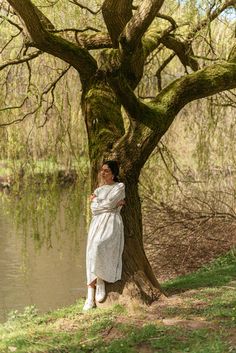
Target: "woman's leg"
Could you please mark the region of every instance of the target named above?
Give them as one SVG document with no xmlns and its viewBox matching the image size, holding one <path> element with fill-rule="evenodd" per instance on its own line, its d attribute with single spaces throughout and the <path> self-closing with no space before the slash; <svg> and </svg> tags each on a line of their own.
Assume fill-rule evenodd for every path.
<svg viewBox="0 0 236 353">
<path fill-rule="evenodd" d="M 105 298 L 106 294 L 105 289 L 105 283 L 102 278 L 97 277 L 96 286 L 96 294 L 95 298 L 97 302 L 102 302 Z"/>
<path fill-rule="evenodd" d="M 88 285 L 87 290 L 87 298 L 83 308 L 84 311 L 91 309 L 95 307 L 95 288 L 96 280 L 93 281 L 93 282 Z"/>
</svg>

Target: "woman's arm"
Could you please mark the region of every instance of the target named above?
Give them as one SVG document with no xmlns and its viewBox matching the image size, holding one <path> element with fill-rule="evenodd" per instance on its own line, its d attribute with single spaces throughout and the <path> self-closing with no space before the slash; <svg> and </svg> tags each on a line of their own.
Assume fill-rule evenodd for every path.
<svg viewBox="0 0 236 353">
<path fill-rule="evenodd" d="M 107 198 L 103 200 L 99 200 L 98 196 L 94 198 L 94 203 L 93 201 L 91 207 L 94 212 L 98 211 L 99 213 L 102 212 L 106 212 L 114 210 L 118 207 L 123 205 L 124 200 L 125 196 L 125 185 L 122 183 L 120 183 L 115 186 L 114 185 L 114 190 L 113 190 L 108 194 Z"/>
</svg>

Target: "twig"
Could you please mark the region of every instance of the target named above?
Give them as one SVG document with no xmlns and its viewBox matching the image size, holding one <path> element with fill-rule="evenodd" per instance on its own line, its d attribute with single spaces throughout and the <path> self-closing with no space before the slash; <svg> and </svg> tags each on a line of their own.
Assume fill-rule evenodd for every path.
<svg viewBox="0 0 236 353">
<path fill-rule="evenodd" d="M 43 96 L 47 94 L 51 90 L 52 100 L 51 104 L 47 108 L 45 114 L 46 116 L 44 121 L 39 127 L 39 128 L 44 127 L 48 119 L 47 113 L 48 115 L 49 110 L 51 110 L 53 106 L 55 98 L 54 95 L 54 91 L 56 87 L 57 84 L 63 76 L 67 73 L 71 66 L 69 65 L 66 69 L 62 71 L 60 75 L 52 82 L 46 90 L 42 93 L 41 97 L 41 101 L 42 103 Z"/>
<path fill-rule="evenodd" d="M 78 6 L 83 9 L 87 10 L 89 12 L 94 15 L 98 14 L 101 10 L 101 8 L 100 8 L 96 11 L 92 10 L 88 7 L 82 4 L 77 0 L 69 0 L 69 2 Z"/>
<path fill-rule="evenodd" d="M 43 53 L 44 52 L 38 51 L 37 51 L 33 53 L 22 57 L 18 59 L 16 59 L 10 60 L 0 65 L 0 71 L 4 69 L 5 67 L 13 65 L 17 65 L 31 60 L 37 57 Z"/>
<path fill-rule="evenodd" d="M 94 27 L 88 26 L 83 29 L 73 28 L 56 29 L 49 30 L 51 31 L 49 32 L 55 33 L 66 32 L 70 32 L 81 33 L 85 32 L 89 30 L 96 32 L 100 32 L 102 31 Z"/>
<path fill-rule="evenodd" d="M 27 99 L 28 101 L 28 97 L 25 97 L 21 104 L 20 105 L 5 107 L 0 109 L 0 113 L 1 111 L 12 110 L 22 108 L 26 101 Z M 1 127 L 1 123 L 0 125 Z"/>
</svg>

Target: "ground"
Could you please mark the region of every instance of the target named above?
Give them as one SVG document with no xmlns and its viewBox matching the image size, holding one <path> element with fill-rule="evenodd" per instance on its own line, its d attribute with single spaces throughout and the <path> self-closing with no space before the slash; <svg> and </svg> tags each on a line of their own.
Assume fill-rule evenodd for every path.
<svg viewBox="0 0 236 353">
<path fill-rule="evenodd" d="M 177 277 L 175 276 L 184 275 L 195 271 L 236 246 L 236 221 L 231 217 L 220 217 L 204 216 L 188 213 L 177 212 L 167 207 L 159 207 L 157 209 L 151 205 L 151 212 L 155 212 L 155 217 L 151 217 L 149 213 L 144 210 L 144 239 L 145 249 L 156 276 L 161 282 Z"/>
<path fill-rule="evenodd" d="M 128 306 L 116 305 L 102 309 L 95 309 L 85 313 L 82 311 L 83 299 L 73 306 L 40 316 L 32 309 L 28 308 L 25 313 L 13 315 L 5 325 L 0 326 L 0 353 L 14 352 L 19 353 L 108 353 L 236 353 L 236 250 L 232 247 L 230 251 L 216 259 L 210 264 L 194 272 L 174 278 L 161 284 L 168 295 L 149 306 L 141 305 L 133 300 Z"/>
</svg>

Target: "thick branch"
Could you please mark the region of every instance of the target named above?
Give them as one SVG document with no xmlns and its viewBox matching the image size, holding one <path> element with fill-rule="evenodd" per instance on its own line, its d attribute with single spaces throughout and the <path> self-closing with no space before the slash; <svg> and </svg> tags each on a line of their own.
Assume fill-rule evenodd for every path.
<svg viewBox="0 0 236 353">
<path fill-rule="evenodd" d="M 154 106 L 161 108 L 165 111 L 165 120 L 162 125 L 163 135 L 179 111 L 187 104 L 194 100 L 210 96 L 225 90 L 236 88 L 236 58 L 233 62 L 225 62 L 213 65 L 181 78 L 175 81 L 165 88 L 156 98 L 153 102 Z"/>
<path fill-rule="evenodd" d="M 78 70 L 80 74 L 82 81 L 86 81 L 89 77 L 95 73 L 97 67 L 96 62 L 85 49 L 79 48 L 72 43 L 64 39 L 53 34 L 48 32 L 44 24 L 47 23 L 45 16 L 41 17 L 41 13 L 39 9 L 34 6 L 30 0 L 8 0 L 9 4 L 13 7 L 23 21 L 27 29 L 29 35 L 32 41 L 32 45 L 43 51 L 53 55 L 67 62 Z"/>
<path fill-rule="evenodd" d="M 122 34 L 121 35 L 120 42 L 124 51 L 129 51 L 127 52 L 133 51 L 136 46 L 140 43 L 142 37 L 156 16 L 161 7 L 165 0 L 144 0 L 138 9 L 131 19 L 127 24 Z"/>
<path fill-rule="evenodd" d="M 151 105 L 143 103 L 141 100 L 139 100 L 127 82 L 123 75 L 115 76 L 109 78 L 109 82 L 118 96 L 121 103 L 127 112 L 130 118 L 138 122 L 143 124 L 148 127 L 152 130 L 156 130 L 161 122 L 162 112 L 158 108 L 154 107 L 154 110 Z"/>
<path fill-rule="evenodd" d="M 199 67 L 197 60 L 193 57 L 194 55 L 192 47 L 190 42 L 185 41 L 183 42 L 171 35 L 162 38 L 161 41 L 166 47 L 172 50 L 176 54 L 183 65 L 184 67 L 189 66 L 194 71 L 198 71 Z"/>
<path fill-rule="evenodd" d="M 118 48 L 118 40 L 119 36 L 130 19 L 131 19 L 132 15 L 132 4 L 133 0 L 105 0 L 102 6 L 102 11 L 103 17 L 105 22 L 112 41 L 114 48 Z"/>
<path fill-rule="evenodd" d="M 76 40 L 78 44 L 79 45 L 89 50 L 92 50 L 106 48 L 112 48 L 113 45 L 110 37 L 109 34 L 105 33 L 99 33 L 87 35 L 88 34 L 80 34 L 76 33 Z"/>
<path fill-rule="evenodd" d="M 167 37 L 169 34 L 175 30 L 175 26 L 174 28 L 172 25 L 160 32 L 156 26 L 155 27 L 153 26 L 148 30 L 143 38 L 142 43 L 143 41 L 143 45 L 145 57 L 146 58 L 155 50 L 157 49 L 162 42 L 162 39 Z"/>
<path fill-rule="evenodd" d="M 194 38 L 197 33 L 215 19 L 223 12 L 228 8 L 236 5 L 236 0 L 227 0 L 216 9 L 210 13 L 188 33 L 187 38 L 184 42 L 174 36 L 170 34 L 170 33 L 179 26 L 175 22 L 171 17 L 169 19 L 164 15 L 157 14 L 157 16 L 168 20 L 172 23 L 172 28 L 167 29 L 161 33 L 157 29 L 153 28 L 150 29 L 145 36 L 144 42 L 145 54 L 148 55 L 160 45 L 160 43 L 164 44 L 168 48 L 172 50 L 179 58 L 184 67 L 189 66 L 194 71 L 198 70 L 199 68 L 198 62 L 194 56 L 193 50 L 191 45 Z"/>
<path fill-rule="evenodd" d="M 161 138 L 168 129 L 179 111 L 188 103 L 194 100 L 212 95 L 221 91 L 236 88 L 236 58 L 234 63 L 227 62 L 209 67 L 181 78 L 172 83 L 159 94 L 156 99 L 146 104 L 140 101 L 125 81 L 117 78 L 111 78 L 111 83 L 122 104 L 129 115 L 132 128 L 124 141 L 124 144 L 134 145 L 137 151 L 135 155 L 135 164 L 141 168 Z M 137 147 L 137 140 L 139 143 Z"/>
<path fill-rule="evenodd" d="M 140 122 L 159 134 L 163 135 L 166 131 L 180 110 L 188 103 L 194 100 L 209 96 L 225 90 L 236 88 L 236 58 L 234 58 L 234 62 L 226 62 L 219 64 L 213 65 L 204 69 L 178 79 L 165 88 L 152 102 L 145 104 L 138 99 L 123 77 L 111 77 L 110 80 L 112 85 L 122 104 L 130 116 L 130 117 L 139 122 Z"/>
</svg>

